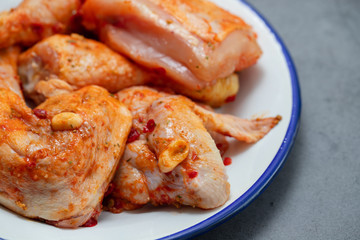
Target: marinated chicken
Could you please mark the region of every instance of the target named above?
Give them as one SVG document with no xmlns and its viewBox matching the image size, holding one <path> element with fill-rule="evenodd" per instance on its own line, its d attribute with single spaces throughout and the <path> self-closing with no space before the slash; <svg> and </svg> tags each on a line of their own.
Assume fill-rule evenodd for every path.
<svg viewBox="0 0 360 240">
<path fill-rule="evenodd" d="M 212 138 L 205 128 L 201 120 L 184 101 L 184 98 L 160 93 L 147 88 L 140 87 L 132 90 L 118 93 L 120 100 L 126 104 L 133 101 L 140 104 L 128 105 L 132 111 L 134 118 L 133 128 L 130 134 L 125 152 L 121 161 L 121 165 L 113 181 L 114 189 L 106 203 L 107 207 L 112 211 L 117 212 L 122 208 L 127 209 L 150 202 L 154 205 L 162 205 L 166 204 L 185 205 L 207 209 L 218 207 L 225 203 L 229 195 L 229 186 L 221 156 Z M 157 95 L 164 95 L 156 100 L 152 98 Z M 123 205 L 129 202 L 133 205 Z"/>
<path fill-rule="evenodd" d="M 83 19 L 83 24 L 86 28 L 97 32 L 101 40 L 113 49 L 129 57 L 136 62 L 173 79 L 182 85 L 190 89 L 200 90 L 206 86 L 214 84 L 217 79 L 227 77 L 235 71 L 241 70 L 255 64 L 262 53 L 256 41 L 256 35 L 249 26 L 240 18 L 220 8 L 211 2 L 204 0 L 140 0 L 136 1 L 118 0 L 87 0 L 80 9 Z"/>
<path fill-rule="evenodd" d="M 47 97 L 74 90 L 90 84 L 95 84 L 104 87 L 109 91 L 115 93 L 124 88 L 136 85 L 150 84 L 169 87 L 175 91 L 198 101 L 201 101 L 216 107 L 223 105 L 226 101 L 237 93 L 239 88 L 239 82 L 237 74 L 233 74 L 228 77 L 217 80 L 215 85 L 208 86 L 201 90 L 192 90 L 154 73 L 141 68 L 127 60 L 104 45 L 93 40 L 87 39 L 79 35 L 73 34 L 70 36 L 57 34 L 40 42 L 21 55 L 19 61 L 19 74 L 23 83 L 24 90 L 27 96 L 32 98 L 35 102 L 40 103 Z"/>
<path fill-rule="evenodd" d="M 79 89 L 90 84 L 102 86 L 112 92 L 116 92 L 126 87 L 143 84 L 149 81 L 152 76 L 146 73 L 138 67 L 110 49 L 101 43 L 90 39 L 86 39 L 79 35 L 74 34 L 70 36 L 66 35 L 55 35 L 42 41 L 22 54 L 19 59 L 19 74 L 22 80 L 25 93 L 37 102 L 41 102 L 45 100 L 41 92 L 36 92 L 35 86 L 38 82 L 59 79 L 64 80 L 67 84 L 52 81 L 49 85 L 52 89 L 73 90 Z M 46 91 L 50 93 L 53 91 Z"/>
<path fill-rule="evenodd" d="M 135 209 L 147 204 L 157 205 L 184 205 L 206 209 L 212 209 L 223 205 L 229 198 L 230 188 L 222 157 L 229 146 L 227 136 L 248 143 L 256 143 L 281 121 L 281 116 L 248 120 L 225 114 L 218 114 L 209 106 L 218 107 L 233 100 L 239 89 L 239 79 L 236 73 L 255 64 L 262 53 L 252 28 L 240 18 L 205 0 L 24 0 L 17 8 L 0 14 L 0 204 L 23 216 L 40 220 L 58 227 L 69 228 L 94 225 L 103 208 L 112 212 Z M 82 24 L 86 29 L 96 33 L 102 43 L 75 34 L 63 35 L 58 33 L 72 33 L 79 23 L 80 15 Z M 26 104 L 22 91 L 39 105 L 31 110 Z M 21 54 L 18 46 L 31 47 Z M 204 103 L 195 103 L 187 97 Z M 154 88 L 139 85 L 150 85 L 158 87 Z"/>
<path fill-rule="evenodd" d="M 18 57 L 20 53 L 20 48 L 18 47 L 11 47 L 4 49 L 0 50 L 0 79 L 6 79 L 6 81 L 2 80 L 0 80 L 0 88 L 3 88 L 8 89 L 13 92 L 16 93 L 19 97 L 23 99 L 23 95 L 21 91 L 20 84 L 20 80 L 18 75 L 17 74 L 17 63 Z"/>
<path fill-rule="evenodd" d="M 89 86 L 74 92 L 53 97 L 49 99 L 33 110 L 27 107 L 24 101 L 4 83 L 14 78 L 0 78 L 0 203 L 6 207 L 26 217 L 39 219 L 59 227 L 74 228 L 95 220 L 100 213 L 102 198 L 113 176 L 124 149 L 125 144 L 131 125 L 131 116 L 126 107 L 114 98 L 104 89 L 94 86 Z M 14 69 L 8 73 L 13 74 Z"/>
<path fill-rule="evenodd" d="M 241 141 L 250 142 L 255 142 L 265 135 L 268 131 L 278 123 L 280 117 L 251 120 L 244 120 L 228 115 L 217 114 L 202 107 L 181 96 L 171 94 L 144 87 L 132 87 L 121 91 L 116 95 L 123 104 L 127 105 L 133 116 L 133 127 L 130 133 L 126 149 L 121 161 L 121 165 L 113 181 L 113 190 L 107 198 L 105 204 L 110 211 L 117 212 L 136 208 L 149 202 L 155 205 L 171 204 L 178 205 L 187 205 L 207 209 L 215 208 L 224 204 L 229 195 L 229 186 L 220 152 L 212 137 L 216 137 L 219 144 L 224 144 L 226 150 L 227 142 L 220 134 L 232 136 Z"/>
<path fill-rule="evenodd" d="M 18 7 L 9 11 L 1 12 L 0 15 L 0 48 L 3 48 L 18 44 L 26 46 L 30 46 L 40 40 L 57 33 L 67 32 L 73 25 L 72 19 L 79 9 L 81 4 L 82 0 L 24 0 Z"/>
</svg>

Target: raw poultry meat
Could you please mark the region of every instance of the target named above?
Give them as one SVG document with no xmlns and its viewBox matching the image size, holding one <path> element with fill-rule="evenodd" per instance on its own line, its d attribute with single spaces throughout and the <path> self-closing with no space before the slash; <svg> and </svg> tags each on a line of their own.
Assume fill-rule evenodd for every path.
<svg viewBox="0 0 360 240">
<path fill-rule="evenodd" d="M 97 32 L 101 40 L 115 50 L 129 57 L 138 63 L 175 80 L 188 88 L 198 90 L 215 83 L 217 79 L 226 77 L 233 73 L 253 65 L 261 55 L 261 51 L 256 41 L 256 35 L 249 26 L 240 18 L 220 8 L 211 2 L 203 0 L 139 0 L 135 1 L 119 0 L 87 0 L 83 5 L 80 11 L 83 18 L 83 23 L 86 28 Z"/>
<path fill-rule="evenodd" d="M 104 87 L 110 92 L 115 93 L 124 88 L 136 85 L 149 84 L 169 87 L 179 93 L 186 95 L 193 99 L 207 103 L 213 106 L 219 106 L 225 103 L 229 97 L 234 96 L 239 89 L 238 76 L 233 74 L 226 78 L 218 79 L 215 85 L 208 86 L 201 90 L 192 90 L 167 79 L 155 73 L 142 68 L 131 62 L 101 43 L 81 36 L 76 34 L 70 36 L 57 34 L 38 43 L 22 54 L 19 59 L 19 74 L 21 78 L 26 96 L 31 97 L 35 102 L 40 103 L 47 97 L 75 90 L 87 85 L 94 84 Z"/>
<path fill-rule="evenodd" d="M 134 209 L 149 202 L 155 205 L 171 204 L 178 205 L 187 205 L 207 209 L 218 207 L 225 203 L 229 195 L 229 186 L 221 156 L 216 144 L 209 133 L 218 134 L 225 134 L 246 142 L 254 142 L 260 139 L 278 123 L 280 117 L 251 120 L 244 120 L 228 115 L 217 114 L 197 105 L 184 97 L 163 92 L 147 87 L 132 87 L 121 91 L 116 95 L 123 104 L 127 105 L 133 116 L 133 128 L 130 134 L 125 152 L 122 158 L 120 167 L 113 181 L 114 186 L 113 190 L 107 198 L 105 204 L 110 211 L 119 212 L 123 209 Z M 222 138 L 217 137 L 221 143 L 225 143 Z"/>
<path fill-rule="evenodd" d="M 17 74 L 17 60 L 20 53 L 20 48 L 18 47 L 11 47 L 4 49 L 0 50 L 0 79 L 7 79 L 5 80 L 7 81 L 2 81 L 0 80 L 0 88 L 3 88 L 8 89 L 15 93 L 21 98 L 23 99 L 23 95 L 20 86 L 20 80 L 18 75 Z"/>
<path fill-rule="evenodd" d="M 110 210 L 116 212 L 123 208 L 128 209 L 127 205 L 118 202 L 132 203 L 132 207 L 150 202 L 154 205 L 174 204 L 179 205 L 187 205 L 207 209 L 218 207 L 225 203 L 229 195 L 229 186 L 222 159 L 215 143 L 205 128 L 200 118 L 184 102 L 185 98 L 177 96 L 164 94 L 145 87 L 126 89 L 116 95 L 123 102 L 131 109 L 134 117 L 133 130 L 142 133 L 138 140 L 128 143 L 121 162 L 122 164 L 113 181 L 115 187 L 106 204 Z M 133 105 L 126 104 L 130 102 L 137 103 Z M 155 124 L 151 127 L 151 121 Z M 132 136 L 130 132 L 130 142 Z"/>
<path fill-rule="evenodd" d="M 90 219 L 95 220 L 101 211 L 101 204 L 103 196 L 108 187 L 122 154 L 131 125 L 131 116 L 127 108 L 114 98 L 105 89 L 95 86 L 89 86 L 73 92 L 56 96 L 50 98 L 33 110 L 27 107 L 24 100 L 12 91 L 12 84 L 3 84 L 9 81 L 14 82 L 13 74 L 15 70 L 1 66 L 1 69 L 9 69 L 8 75 L 2 73 L 0 83 L 0 203 L 6 207 L 26 217 L 39 219 L 59 227 L 73 228 L 86 224 Z M 10 56 L 2 55 L 1 64 L 6 64 L 6 58 L 12 58 L 12 51 L 8 50 Z"/>
<path fill-rule="evenodd" d="M 24 0 L 17 8 L 6 11 L 0 13 L 0 48 L 3 48 L 18 44 L 26 46 L 30 46 L 40 40 L 56 33 L 60 33 L 68 31 L 75 23 L 71 21 L 80 7 L 82 0 Z"/>
<path fill-rule="evenodd" d="M 71 36 L 57 34 L 46 39 L 40 42 L 22 54 L 19 59 L 19 72 L 23 85 L 25 94 L 30 97 L 38 103 L 45 100 L 43 92 L 36 91 L 35 86 L 38 82 L 53 80 L 47 85 L 53 87 L 46 92 L 53 94 L 54 89 L 70 90 L 75 90 L 91 84 L 101 86 L 112 92 L 116 92 L 126 87 L 143 84 L 150 80 L 153 77 L 120 55 L 114 52 L 106 46 L 99 42 L 84 38 L 80 35 L 72 34 Z M 60 87 L 60 81 L 54 81 L 54 79 L 65 80 Z"/>
</svg>

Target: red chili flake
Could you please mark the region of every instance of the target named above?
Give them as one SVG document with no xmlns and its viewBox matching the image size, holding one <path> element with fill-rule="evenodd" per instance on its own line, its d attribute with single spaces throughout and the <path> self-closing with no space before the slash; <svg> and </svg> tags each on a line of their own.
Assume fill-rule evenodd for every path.
<svg viewBox="0 0 360 240">
<path fill-rule="evenodd" d="M 81 226 L 84 227 L 92 227 L 97 225 L 97 220 L 94 218 L 90 218 L 86 223 Z"/>
<path fill-rule="evenodd" d="M 45 119 L 47 118 L 47 114 L 46 110 L 40 109 L 34 109 L 33 111 L 36 116 L 41 119 Z"/>
<path fill-rule="evenodd" d="M 132 128 L 128 136 L 127 143 L 130 143 L 135 141 L 139 139 L 140 135 L 138 131 L 136 129 Z"/>
<path fill-rule="evenodd" d="M 172 173 L 172 171 L 165 173 L 165 175 L 170 176 Z"/>
<path fill-rule="evenodd" d="M 112 183 L 110 183 L 106 192 L 105 191 L 104 197 L 108 196 L 109 195 L 114 191 L 115 187 L 116 186 Z"/>
<path fill-rule="evenodd" d="M 232 163 L 232 159 L 230 157 L 226 157 L 223 161 L 224 165 L 227 166 L 231 164 Z"/>
<path fill-rule="evenodd" d="M 155 73 L 161 76 L 165 76 L 166 74 L 166 69 L 165 69 L 161 67 L 157 68 L 155 68 L 153 69 L 154 73 Z"/>
<path fill-rule="evenodd" d="M 197 154 L 193 153 L 195 154 L 193 154 L 191 159 L 194 161 L 198 158 Z"/>
<path fill-rule="evenodd" d="M 235 101 L 236 97 L 236 95 L 232 95 L 232 96 L 227 97 L 225 101 L 226 103 L 233 102 Z"/>
<path fill-rule="evenodd" d="M 149 132 L 153 132 L 155 128 L 156 125 L 154 120 L 152 119 L 150 119 L 147 123 L 147 125 L 143 128 L 143 132 L 145 133 Z"/>
<path fill-rule="evenodd" d="M 197 177 L 198 176 L 198 172 L 194 171 L 188 173 L 189 178 L 192 178 L 190 179 Z"/>
</svg>

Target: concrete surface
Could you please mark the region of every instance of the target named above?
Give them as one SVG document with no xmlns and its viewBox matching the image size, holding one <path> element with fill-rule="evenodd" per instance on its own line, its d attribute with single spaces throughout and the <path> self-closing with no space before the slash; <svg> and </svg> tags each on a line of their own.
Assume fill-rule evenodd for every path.
<svg viewBox="0 0 360 240">
<path fill-rule="evenodd" d="M 360 239 L 360 58 L 360 0 L 249 0 L 272 24 L 285 42 L 297 67 L 302 93 L 302 113 L 300 130 L 293 149 L 284 166 L 269 187 L 248 207 L 230 220 L 196 239 L 200 240 L 225 239 L 272 239 L 276 240 L 289 239 Z"/>
</svg>

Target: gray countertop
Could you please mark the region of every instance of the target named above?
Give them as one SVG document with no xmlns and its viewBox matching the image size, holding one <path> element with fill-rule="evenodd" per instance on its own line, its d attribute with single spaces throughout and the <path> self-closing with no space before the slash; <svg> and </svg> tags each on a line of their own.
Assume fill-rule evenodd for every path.
<svg viewBox="0 0 360 240">
<path fill-rule="evenodd" d="M 316 239 L 360 239 L 360 42 L 360 0 L 249 0 L 270 22 L 281 36 L 290 51 L 298 71 L 302 97 L 302 109 L 300 129 L 292 151 L 280 172 L 266 190 L 244 210 L 228 221 L 195 239 Z"/>
</svg>

